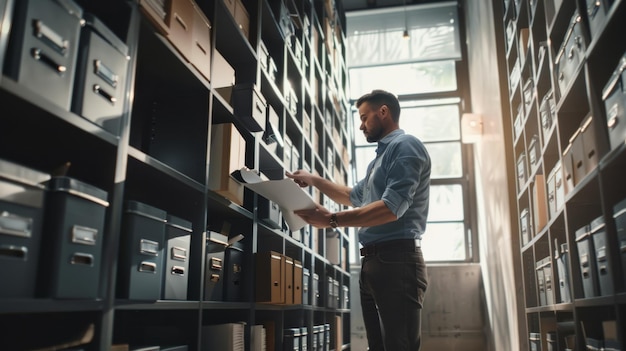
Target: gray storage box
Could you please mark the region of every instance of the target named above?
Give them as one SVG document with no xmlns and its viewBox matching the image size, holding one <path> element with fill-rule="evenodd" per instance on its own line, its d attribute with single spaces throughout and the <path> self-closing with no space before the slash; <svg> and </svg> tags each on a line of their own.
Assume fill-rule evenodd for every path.
<svg viewBox="0 0 626 351">
<path fill-rule="evenodd" d="M 233 87 L 232 95 L 232 102 L 235 116 L 239 118 L 249 132 L 262 132 L 266 125 L 266 100 L 258 89 L 254 84 L 238 84 Z"/>
<path fill-rule="evenodd" d="M 282 217 L 280 209 L 277 203 L 259 195 L 257 199 L 258 199 L 258 208 L 257 215 L 260 220 L 271 228 L 278 229 L 282 229 Z"/>
<path fill-rule="evenodd" d="M 206 241 L 205 277 L 204 278 L 204 301 L 223 301 L 224 277 L 224 262 L 225 250 L 228 244 L 228 237 L 223 234 L 211 231 L 208 231 Z"/>
<path fill-rule="evenodd" d="M 542 350 L 541 339 L 541 334 L 539 333 L 538 333 L 533 332 L 529 333 L 530 346 L 530 350 L 533 351 L 540 351 Z"/>
<path fill-rule="evenodd" d="M 320 306 L 321 304 L 320 298 L 321 296 L 319 286 L 320 288 L 320 278 L 318 274 L 317 273 L 313 273 L 313 277 L 311 289 L 312 291 L 312 301 L 311 305 L 314 306 Z"/>
<path fill-rule="evenodd" d="M 536 271 L 537 287 L 537 291 L 539 298 L 539 305 L 544 306 L 547 304 L 546 293 L 545 272 L 544 267 L 546 263 L 544 258 L 536 262 Z"/>
<path fill-rule="evenodd" d="M 44 223 L 47 234 L 43 237 L 41 259 L 41 273 L 38 279 L 42 287 L 41 292 L 43 296 L 58 298 L 93 298 L 100 297 L 99 286 L 101 279 L 101 268 L 103 239 L 105 224 L 106 210 L 109 205 L 107 201 L 107 192 L 91 185 L 69 177 L 52 177 L 48 183 L 45 207 L 45 216 Z"/>
<path fill-rule="evenodd" d="M 600 33 L 604 26 L 606 22 L 606 17 L 610 6 L 607 0 L 586 0 L 587 14 L 589 28 L 592 40 L 594 40 Z"/>
<path fill-rule="evenodd" d="M 581 277 L 583 287 L 584 297 L 586 298 L 598 296 L 598 282 L 596 272 L 596 265 L 595 252 L 592 239 L 590 236 L 590 230 L 589 225 L 586 225 L 576 230 L 576 239 L 578 251 Z"/>
<path fill-rule="evenodd" d="M 165 240 L 166 244 L 165 257 L 165 265 L 163 271 L 163 285 L 162 289 L 163 299 L 186 300 L 187 296 L 190 256 L 189 258 L 192 226 L 191 222 L 181 218 L 168 214 L 165 232 Z"/>
<path fill-rule="evenodd" d="M 590 234 L 593 240 L 596 262 L 596 267 L 598 280 L 599 294 L 605 296 L 614 294 L 614 288 L 612 268 L 610 257 L 610 249 L 607 245 L 607 235 L 605 225 L 604 218 L 601 216 L 593 220 L 590 225 Z"/>
<path fill-rule="evenodd" d="M 21 0 L 15 2 L 15 9 L 5 63 L 5 73 L 20 84 L 65 110 L 70 111 L 71 95 L 73 90 L 79 37 L 83 12 L 80 6 L 70 0 Z"/>
<path fill-rule="evenodd" d="M 307 351 L 308 349 L 308 342 L 309 338 L 308 333 L 308 328 L 306 327 L 301 327 L 300 330 L 301 339 L 300 346 L 301 346 L 300 351 Z"/>
<path fill-rule="evenodd" d="M 121 122 L 125 97 L 126 82 L 129 60 L 127 47 L 108 27 L 92 14 L 86 12 L 85 16 L 86 24 L 81 31 L 80 41 L 76 71 L 76 79 L 72 101 L 72 111 L 95 123 L 116 136 L 120 134 Z"/>
<path fill-rule="evenodd" d="M 545 95 L 542 99 L 540 106 L 540 113 L 542 132 L 544 143 L 546 145 L 551 129 L 554 124 L 556 117 L 556 105 L 552 89 L 550 89 Z"/>
<path fill-rule="evenodd" d="M 576 12 L 571 18 L 569 26 L 555 60 L 554 66 L 560 94 L 562 96 L 566 91 L 570 83 L 577 74 L 581 63 L 584 59 L 586 48 L 585 38 L 583 34 L 583 28 L 582 17 Z"/>
<path fill-rule="evenodd" d="M 530 223 L 530 216 L 528 208 L 524 208 L 521 213 L 520 216 L 520 233 L 522 241 L 522 245 L 526 245 L 532 238 L 532 231 Z"/>
<path fill-rule="evenodd" d="M 626 282 L 626 198 L 617 203 L 613 208 L 613 216 L 615 223 L 617 235 L 617 243 L 618 241 L 620 255 L 622 272 L 622 281 Z"/>
<path fill-rule="evenodd" d="M 118 298 L 124 298 L 142 300 L 157 300 L 161 298 L 161 291 L 163 278 L 164 260 L 164 246 L 167 215 L 164 210 L 136 201 L 126 201 L 120 243 L 120 252 L 118 266 Z"/>
<path fill-rule="evenodd" d="M 526 157 L 525 153 L 521 153 L 518 157 L 517 162 L 517 170 L 518 188 L 518 192 L 521 192 L 524 188 L 526 184 L 527 178 L 527 172 Z"/>
<path fill-rule="evenodd" d="M 50 175 L 4 160 L 0 160 L 0 280 L 2 284 L 0 291 L 0 298 L 34 298 L 42 233 L 43 214 L 45 194 L 43 183 L 50 179 Z"/>
<path fill-rule="evenodd" d="M 300 346 L 301 336 L 300 328 L 288 328 L 283 331 L 283 346 L 282 350 L 287 351 L 299 351 L 301 350 Z"/>
<path fill-rule="evenodd" d="M 232 245 L 228 245 L 225 249 L 224 264 L 224 301 L 243 301 L 244 295 L 243 297 L 244 269 L 244 250 L 240 247 Z"/>
<path fill-rule="evenodd" d="M 614 72 L 602 91 L 602 98 L 604 102 L 610 143 L 612 149 L 620 147 L 626 141 L 626 54 L 624 54 Z"/>
<path fill-rule="evenodd" d="M 279 124 L 279 117 L 273 107 L 268 103 L 266 114 L 267 115 L 266 120 L 265 130 L 262 137 L 263 140 L 267 146 L 268 150 L 278 156 L 280 152 L 284 146 L 284 142 L 281 133 Z"/>
<path fill-rule="evenodd" d="M 302 300 L 302 304 L 306 305 L 310 305 L 309 290 L 310 281 L 311 277 L 309 268 L 303 267 L 303 274 L 302 291 L 303 295 Z"/>
<path fill-rule="evenodd" d="M 564 243 L 560 245 L 560 251 L 556 253 L 557 270 L 559 282 L 560 302 L 562 303 L 571 302 L 571 296 L 569 272 L 569 260 L 568 243 Z"/>
<path fill-rule="evenodd" d="M 537 166 L 541 156 L 541 146 L 540 144 L 538 135 L 535 134 L 531 139 L 528 148 L 529 161 L 530 165 L 530 169 L 532 170 Z"/>
</svg>

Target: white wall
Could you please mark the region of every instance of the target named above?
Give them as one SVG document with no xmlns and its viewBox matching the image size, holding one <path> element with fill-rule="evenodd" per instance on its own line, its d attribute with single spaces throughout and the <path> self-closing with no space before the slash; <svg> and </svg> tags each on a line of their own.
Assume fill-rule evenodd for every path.
<svg viewBox="0 0 626 351">
<path fill-rule="evenodd" d="M 510 144 L 510 119 L 507 101 L 501 101 L 502 91 L 506 92 L 507 86 L 498 69 L 505 63 L 497 54 L 501 47 L 502 22 L 496 20 L 502 18 L 500 4 L 495 1 L 471 0 L 462 0 L 466 24 L 472 112 L 483 115 L 483 135 L 479 142 L 474 145 L 474 164 L 476 175 L 477 211 L 481 268 L 487 306 L 487 320 L 489 331 L 489 349 L 493 351 L 508 350 L 513 351 L 527 349 L 523 306 L 519 304 L 516 294 L 523 291 L 521 275 L 519 271 L 519 245 L 517 227 L 512 225 L 516 210 L 509 194 L 514 194 L 515 180 L 506 174 L 512 175 L 512 163 L 508 156 L 507 149 Z"/>
</svg>

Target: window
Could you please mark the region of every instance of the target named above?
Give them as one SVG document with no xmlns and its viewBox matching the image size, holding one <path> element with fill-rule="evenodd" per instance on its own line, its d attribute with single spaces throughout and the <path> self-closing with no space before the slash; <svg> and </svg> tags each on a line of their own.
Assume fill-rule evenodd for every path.
<svg viewBox="0 0 626 351">
<path fill-rule="evenodd" d="M 422 245 L 425 259 L 430 262 L 471 261 L 476 259 L 472 249 L 473 239 L 470 235 L 473 221 L 470 214 L 470 172 L 465 155 L 471 147 L 461 143 L 460 120 L 463 109 L 463 94 L 459 66 L 464 64 L 461 55 L 456 1 L 437 4 L 392 8 L 380 12 L 371 10 L 347 14 L 347 57 L 350 85 L 350 97 L 353 102 L 363 94 L 375 89 L 385 89 L 399 96 L 402 109 L 400 120 L 401 129 L 422 139 L 432 159 L 430 206 L 427 228 L 422 240 Z M 368 143 L 359 131 L 355 130 L 356 179 L 363 179 L 368 163 L 374 158 L 376 145 Z M 360 123 L 358 113 L 354 108 L 354 122 L 357 127 Z M 402 35 L 405 23 L 409 33 L 408 41 Z"/>
</svg>

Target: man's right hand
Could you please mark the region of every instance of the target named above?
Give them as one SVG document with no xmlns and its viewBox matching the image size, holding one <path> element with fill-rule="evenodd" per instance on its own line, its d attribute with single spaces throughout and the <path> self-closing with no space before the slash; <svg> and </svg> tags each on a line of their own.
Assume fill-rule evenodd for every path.
<svg viewBox="0 0 626 351">
<path fill-rule="evenodd" d="M 285 175 L 289 178 L 293 179 L 295 183 L 301 187 L 306 187 L 312 185 L 313 185 L 313 175 L 307 171 L 303 170 L 296 170 L 296 171 L 292 173 L 288 172 L 285 172 Z"/>
</svg>

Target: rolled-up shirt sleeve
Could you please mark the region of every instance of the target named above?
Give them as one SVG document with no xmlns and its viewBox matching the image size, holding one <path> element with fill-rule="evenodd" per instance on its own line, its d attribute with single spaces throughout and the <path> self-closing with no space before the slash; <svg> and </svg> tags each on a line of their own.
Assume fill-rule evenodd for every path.
<svg viewBox="0 0 626 351">
<path fill-rule="evenodd" d="M 360 207 L 362 204 L 363 194 L 364 180 L 361 180 L 353 187 L 349 195 L 350 201 L 354 207 Z"/>
<path fill-rule="evenodd" d="M 425 161 L 413 156 L 408 157 L 402 157 L 395 159 L 388 173 L 387 186 L 382 196 L 382 200 L 386 205 L 398 218 L 402 216 L 412 204 L 415 193 L 419 185 L 421 168 Z"/>
</svg>

